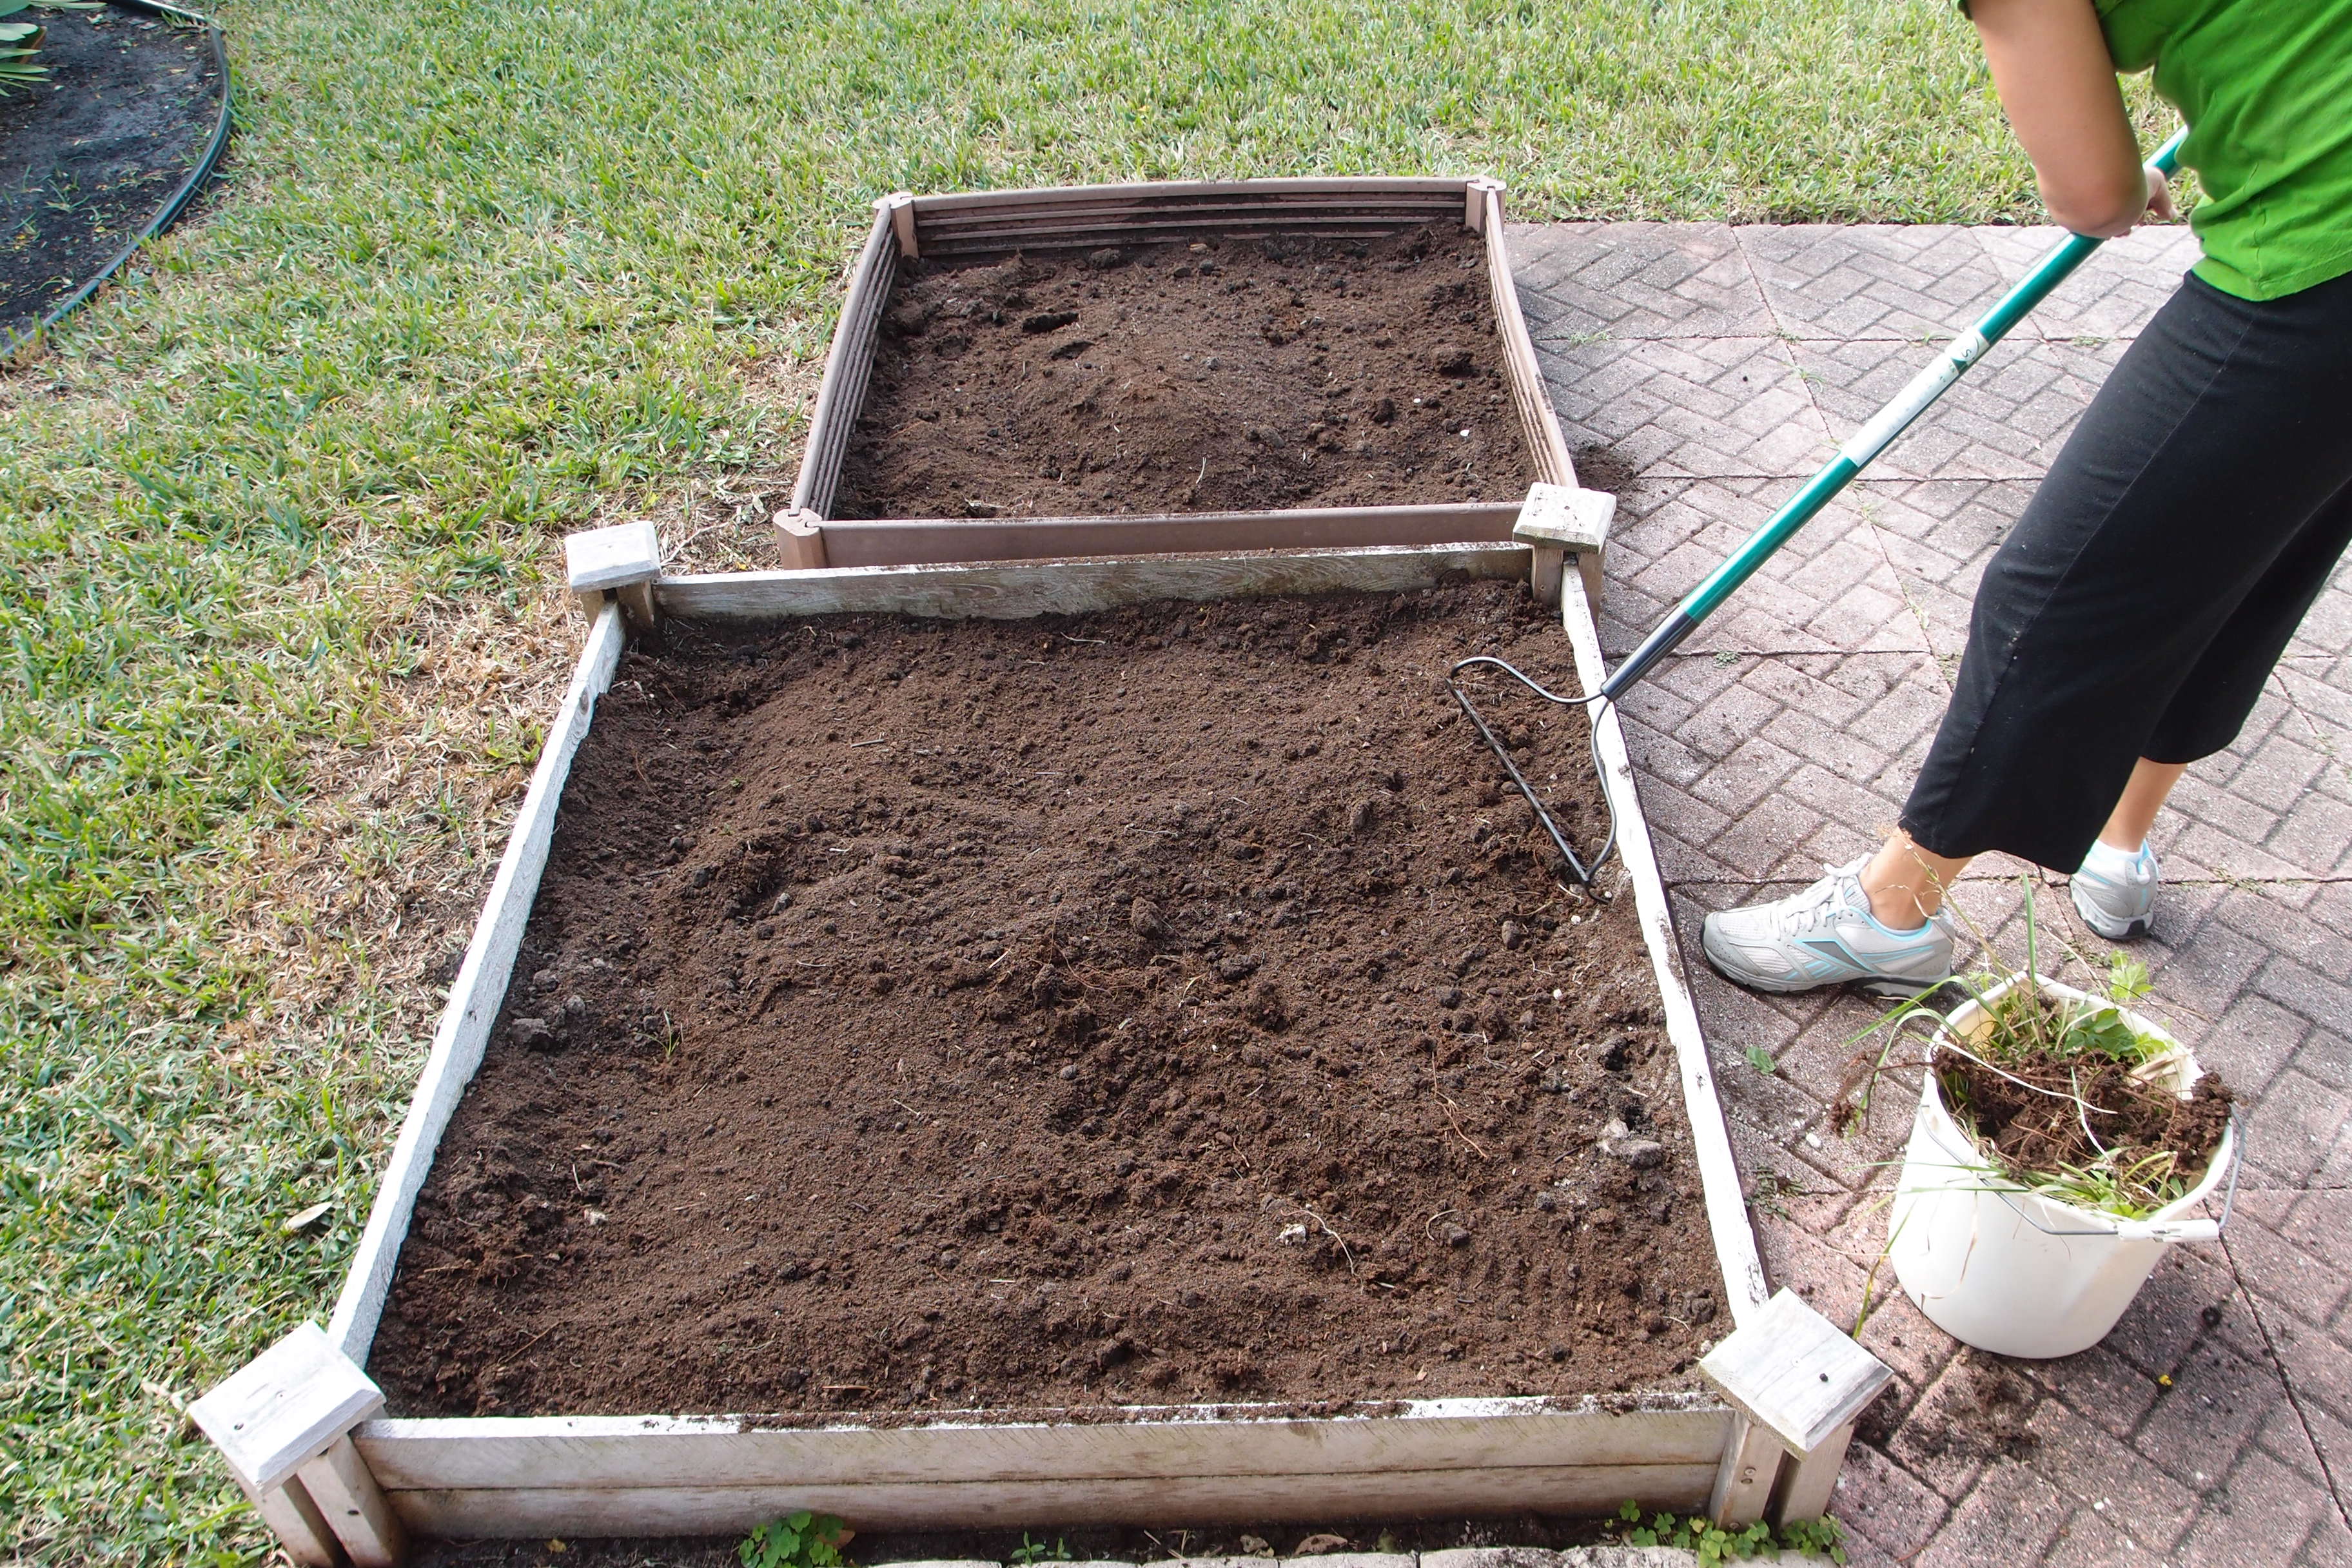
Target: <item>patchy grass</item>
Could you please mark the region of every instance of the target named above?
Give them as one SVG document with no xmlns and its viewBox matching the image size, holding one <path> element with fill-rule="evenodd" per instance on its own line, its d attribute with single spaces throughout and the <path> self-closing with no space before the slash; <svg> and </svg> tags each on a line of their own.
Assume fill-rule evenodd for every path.
<svg viewBox="0 0 2352 1568">
<path fill-rule="evenodd" d="M 1494 171 L 1511 182 L 1517 216 L 1953 220 L 2031 217 L 2031 178 L 1990 100 L 1969 31 L 1939 0 L 1392 0 L 1139 5 L 618 0 L 383 6 L 343 0 L 227 7 L 244 114 L 225 189 L 40 357 L 0 382 L 0 1548 L 32 1563 L 255 1562 L 266 1541 L 178 1406 L 292 1323 L 325 1311 L 571 646 L 544 568 L 560 532 L 616 515 L 657 515 L 702 564 L 746 563 L 787 475 L 837 278 L 877 193 L 1171 175 Z M 302 1235 L 281 1222 L 323 1198 L 335 1206 Z"/>
</svg>

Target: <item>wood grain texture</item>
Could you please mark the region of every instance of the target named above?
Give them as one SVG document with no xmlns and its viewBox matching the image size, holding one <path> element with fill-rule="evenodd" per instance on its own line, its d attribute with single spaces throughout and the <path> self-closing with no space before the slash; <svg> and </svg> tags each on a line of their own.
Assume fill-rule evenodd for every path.
<svg viewBox="0 0 2352 1568">
<path fill-rule="evenodd" d="M 837 567 L 993 562 L 1118 555 L 1499 542 L 1508 540 L 1518 508 L 1512 503 L 1459 503 L 1452 505 L 1297 509 L 1265 511 L 1131 514 L 1121 516 L 983 520 L 835 521 L 822 524 L 824 564 Z"/>
<path fill-rule="evenodd" d="M 301 1468 L 300 1481 L 354 1568 L 395 1568 L 406 1555 L 405 1529 L 349 1439 L 344 1437 Z"/>
<path fill-rule="evenodd" d="M 1821 1518 L 1828 1510 L 1854 1427 L 1851 1423 L 1835 1430 L 1809 1454 L 1786 1460 L 1779 1492 L 1772 1504 L 1774 1522 Z"/>
<path fill-rule="evenodd" d="M 285 1335 L 190 1405 L 188 1415 L 222 1453 L 236 1480 L 250 1493 L 266 1493 L 281 1486 L 299 1468 L 384 1405 L 383 1395 L 355 1362 L 314 1323 L 304 1322 Z"/>
<path fill-rule="evenodd" d="M 595 700 L 607 689 L 624 647 L 622 612 L 610 604 L 593 623 L 568 690 L 551 727 L 435 1036 L 434 1043 L 379 1188 L 326 1334 L 347 1358 L 363 1367 L 416 1198 L 430 1168 L 441 1134 L 477 1069 L 507 986 L 549 851 L 558 805 L 574 753 L 588 731 Z"/>
<path fill-rule="evenodd" d="M 1541 1400 L 1446 1401 L 1419 1415 L 1284 1419 L 1145 1419 L 1122 1422 L 739 1429 L 735 1421 L 668 1421 L 656 1418 L 461 1418 L 378 1420 L 361 1427 L 354 1438 L 380 1483 L 395 1489 L 547 1486 L 612 1489 L 664 1485 L 927 1484 L 1289 1474 L 1370 1474 L 1399 1470 L 1486 1469 L 1528 1464 L 1714 1466 L 1735 1415 L 1711 1399 L 1685 1394 L 1655 1396 L 1655 1407 L 1614 1415 L 1592 1401 L 1577 1410 L 1548 1410 Z"/>
<path fill-rule="evenodd" d="M 1081 207 L 1167 200 L 1277 202 L 1422 199 L 1442 209 L 1458 210 L 1467 181 L 1461 178 L 1424 177 L 1338 176 L 1227 181 L 1140 182 L 919 195 L 913 201 L 919 222 L 957 215 L 1061 206 Z"/>
<path fill-rule="evenodd" d="M 395 1490 L 390 1500 L 412 1531 L 435 1535 L 499 1537 L 737 1534 L 767 1519 L 803 1509 L 901 1530 L 1034 1527 L 1043 1519 L 1063 1525 L 1310 1521 L 1374 1515 L 1388 1519 L 1601 1513 L 1633 1496 L 1655 1508 L 1685 1511 L 1704 1505 L 1717 1468 L 1712 1460 L 1703 1465 L 1607 1467 L 1532 1465 L 1505 1468 L 1349 1475 L 1244 1476 L 865 1485 Z"/>
<path fill-rule="evenodd" d="M 1157 600 L 1186 601 L 1349 591 L 1406 591 L 1454 581 L 1525 577 L 1530 556 L 1525 546 L 1500 543 L 1379 548 L 1243 556 L 1171 556 L 986 565 L 897 566 L 677 576 L 656 584 L 660 613 L 698 622 L 755 623 L 796 616 L 896 612 L 948 618 L 1020 618 L 1049 613 L 1086 613 Z"/>
<path fill-rule="evenodd" d="M 1732 1403 L 1772 1433 L 1795 1455 L 1809 1455 L 1850 1424 L 1894 1375 L 1891 1369 L 1791 1290 L 1783 1289 L 1702 1360 L 1699 1370 Z"/>
<path fill-rule="evenodd" d="M 1706 1517 L 1721 1526 L 1744 1526 L 1765 1517 L 1785 1455 L 1774 1436 L 1743 1416 L 1734 1419 L 1706 1505 Z"/>
<path fill-rule="evenodd" d="M 1652 956 L 1669 1038 L 1675 1047 L 1682 1077 L 1685 1107 L 1701 1178 L 1706 1213 L 1734 1321 L 1743 1325 L 1759 1313 L 1769 1291 L 1706 1047 L 1685 980 L 1667 902 L 1620 725 L 1613 710 L 1604 710 L 1597 727 L 1606 789 L 1618 822 L 1617 852 L 1635 894 L 1637 912 Z M 1581 578 L 1568 573 L 1562 579 L 1562 617 L 1571 638 L 1582 691 L 1595 691 L 1606 677 L 1606 668 Z"/>
<path fill-rule="evenodd" d="M 290 1479 L 284 1485 L 261 1493 L 247 1492 L 265 1525 L 271 1531 L 288 1557 L 302 1568 L 335 1568 L 341 1557 L 334 1538 L 319 1510 L 299 1479 Z"/>
</svg>

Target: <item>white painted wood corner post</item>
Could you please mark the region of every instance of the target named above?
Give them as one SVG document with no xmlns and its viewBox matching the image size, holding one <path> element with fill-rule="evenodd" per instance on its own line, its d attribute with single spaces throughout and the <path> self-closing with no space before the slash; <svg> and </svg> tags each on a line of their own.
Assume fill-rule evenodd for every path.
<svg viewBox="0 0 2352 1568">
<path fill-rule="evenodd" d="M 642 521 L 568 534 L 564 542 L 569 586 L 591 625 L 606 600 L 617 600 L 632 630 L 643 635 L 655 630 L 654 585 L 663 573 L 658 531 L 653 522 Z"/>
<path fill-rule="evenodd" d="M 1785 1288 L 1700 1362 L 1700 1371 L 1736 1409 L 1735 1428 L 1710 1508 L 1718 1523 L 1745 1523 L 1768 1515 L 1776 1522 L 1820 1518 L 1827 1510 L 1857 1416 L 1893 1376 L 1892 1369 Z"/>
<path fill-rule="evenodd" d="M 1539 604 L 1558 605 L 1566 560 L 1575 558 L 1589 604 L 1597 607 L 1601 598 L 1603 557 L 1608 530 L 1614 514 L 1617 498 L 1609 492 L 1541 482 L 1532 483 L 1513 529 L 1512 541 L 1530 546 L 1533 552 L 1531 585 Z"/>
<path fill-rule="evenodd" d="M 333 1568 L 346 1561 L 361 1568 L 394 1568 L 406 1554 L 405 1532 L 349 1436 L 357 1425 L 380 1412 L 385 1403 L 380 1389 L 313 1324 L 305 1322 L 193 1404 L 189 1415 L 225 1457 L 235 1479 L 294 1560 L 311 1568 Z"/>
</svg>

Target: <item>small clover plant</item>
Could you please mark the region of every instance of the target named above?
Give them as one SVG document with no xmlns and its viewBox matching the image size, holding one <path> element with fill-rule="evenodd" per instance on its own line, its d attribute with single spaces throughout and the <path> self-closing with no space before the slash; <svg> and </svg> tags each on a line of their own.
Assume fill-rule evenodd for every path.
<svg viewBox="0 0 2352 1568">
<path fill-rule="evenodd" d="M 1725 1562 L 1759 1558 L 1779 1559 L 1784 1550 L 1826 1556 L 1834 1563 L 1846 1563 L 1842 1528 L 1832 1518 L 1794 1521 L 1782 1525 L 1778 1532 L 1761 1521 L 1735 1530 L 1698 1518 L 1659 1512 L 1646 1518 L 1638 1503 L 1629 1499 L 1617 1514 L 1619 1539 L 1631 1547 L 1664 1546 L 1694 1552 L 1702 1568 L 1715 1568 Z"/>
<path fill-rule="evenodd" d="M 847 1562 L 840 1549 L 854 1534 L 839 1518 L 803 1510 L 756 1526 L 739 1546 L 739 1556 L 745 1568 L 845 1568 Z"/>
</svg>

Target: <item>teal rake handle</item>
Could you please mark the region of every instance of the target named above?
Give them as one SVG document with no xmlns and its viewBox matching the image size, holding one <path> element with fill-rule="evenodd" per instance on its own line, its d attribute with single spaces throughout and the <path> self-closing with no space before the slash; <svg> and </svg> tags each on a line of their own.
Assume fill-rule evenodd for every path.
<svg viewBox="0 0 2352 1568">
<path fill-rule="evenodd" d="M 1612 701 L 1640 679 L 1686 637 L 1985 353 L 2104 243 L 2096 238 L 2072 234 L 2023 279 L 1848 439 L 1835 457 L 1734 552 L 1696 586 L 1603 684 L 1597 695 Z M 2148 164 L 2169 175 L 2187 133 L 2185 129 L 2163 142 Z"/>
</svg>

